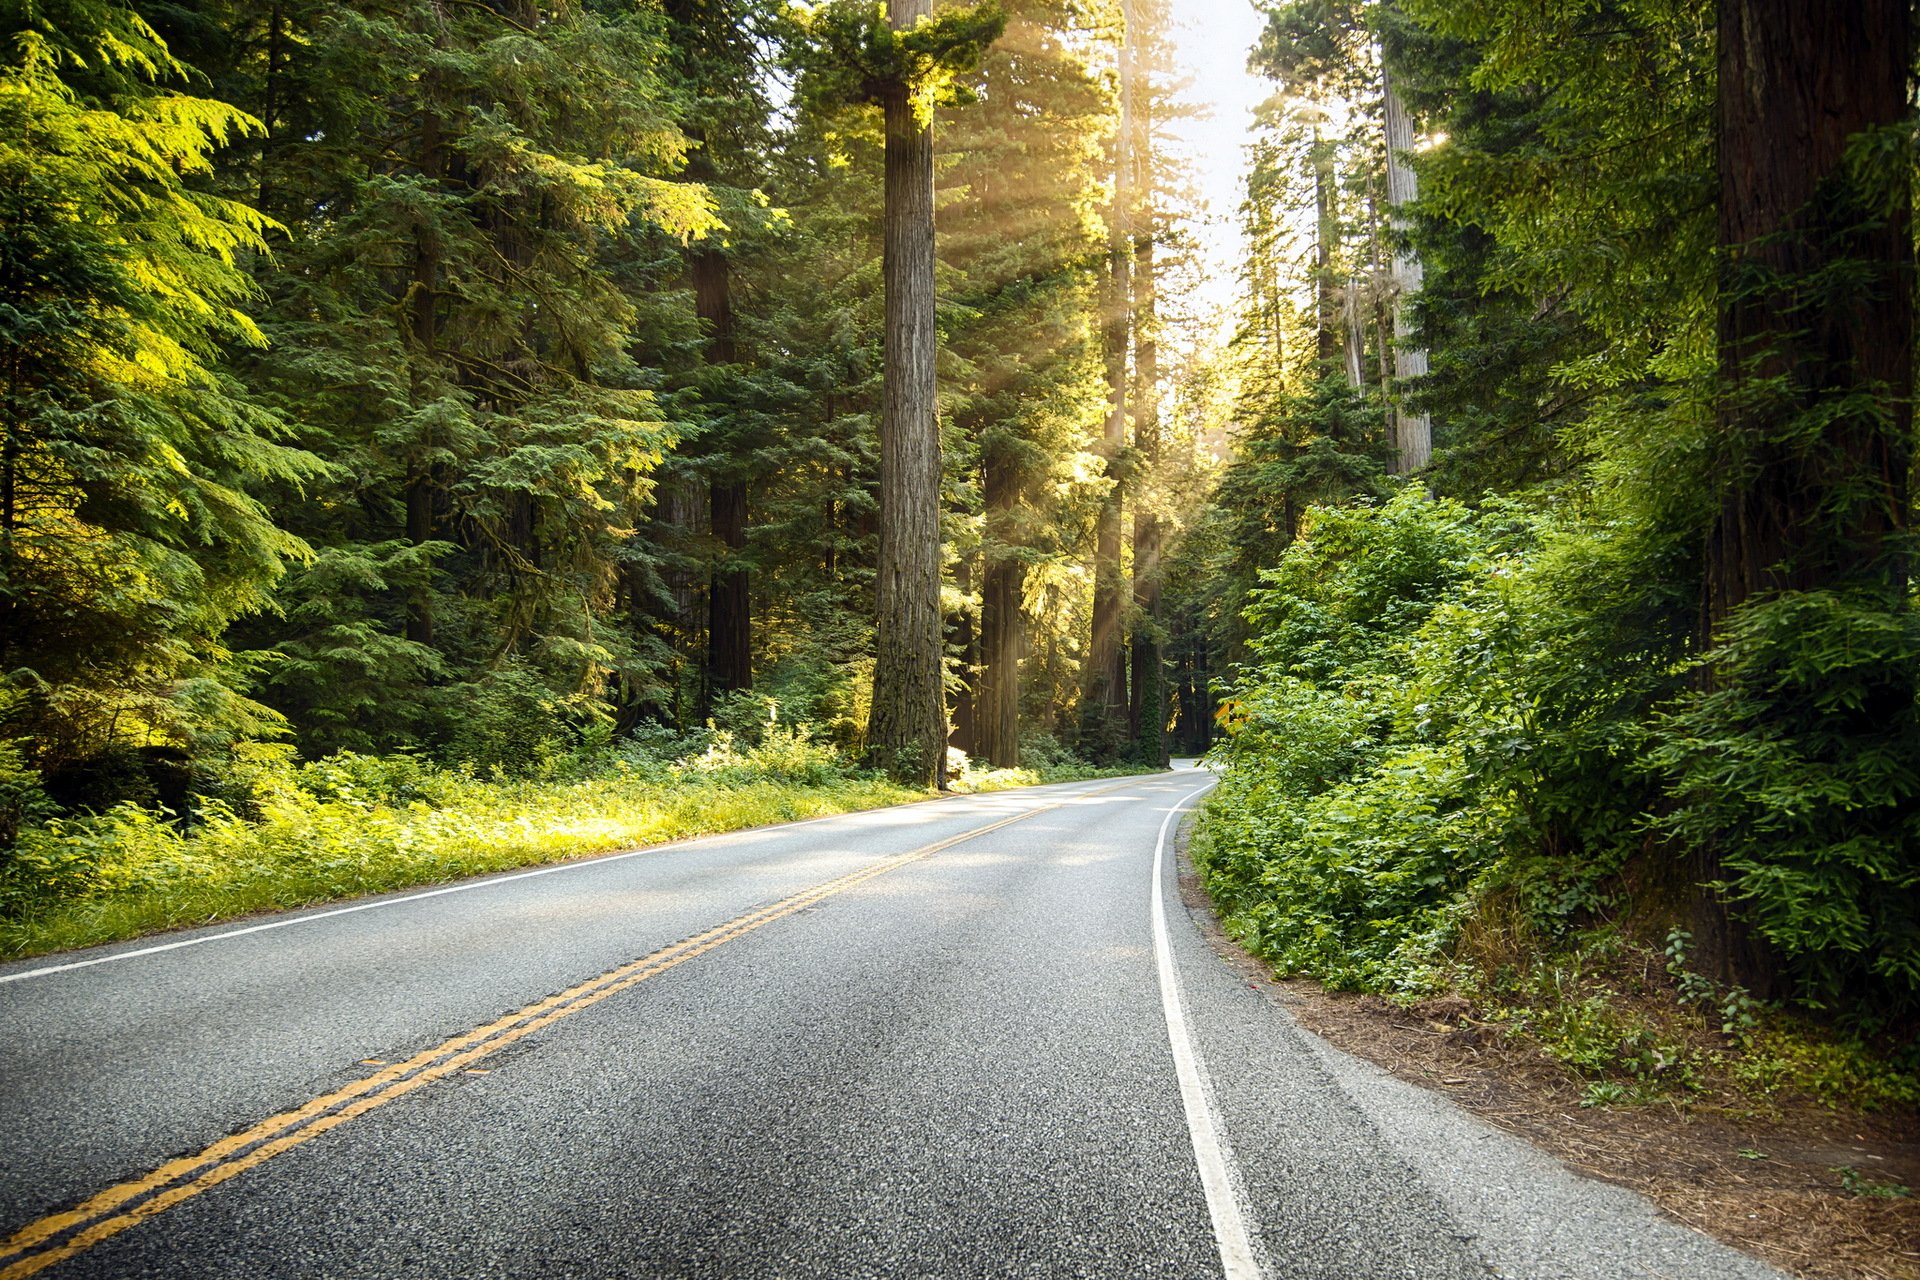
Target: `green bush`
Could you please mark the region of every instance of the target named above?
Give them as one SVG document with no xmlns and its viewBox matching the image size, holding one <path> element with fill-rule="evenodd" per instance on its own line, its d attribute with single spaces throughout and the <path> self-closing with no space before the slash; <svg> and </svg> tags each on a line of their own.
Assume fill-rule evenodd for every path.
<svg viewBox="0 0 1920 1280">
<path fill-rule="evenodd" d="M 1920 1009 L 1920 719 L 1915 702 L 1920 624 L 1907 602 L 1841 592 L 1794 592 L 1749 603 L 1710 654 L 1688 657 L 1694 605 L 1670 586 L 1672 546 L 1584 516 L 1571 526 L 1503 504 L 1473 510 L 1408 487 L 1383 505 L 1310 512 L 1303 534 L 1249 598 L 1253 665 L 1240 673 L 1231 738 L 1215 751 L 1226 772 L 1208 811 L 1197 856 L 1230 927 L 1278 966 L 1351 987 L 1404 992 L 1444 981 L 1462 927 L 1492 902 L 1519 912 L 1535 946 L 1549 948 L 1581 921 L 1631 915 L 1656 933 L 1686 920 L 1705 892 L 1692 869 L 1716 865 L 1734 909 L 1771 949 L 1786 978 L 1782 994 L 1882 1026 Z"/>
<path fill-rule="evenodd" d="M 1864 593 L 1798 592 L 1753 601 L 1732 620 L 1718 649 L 1702 659 L 1713 681 L 1676 701 L 1654 724 L 1651 758 L 1667 775 L 1672 803 L 1654 826 L 1678 847 L 1711 854 L 1737 907 L 1780 959 L 1802 1001 L 1827 1007 L 1895 1015 L 1920 1009 L 1920 716 L 1915 713 L 1915 672 L 1920 670 L 1920 620 L 1906 603 Z"/>
</svg>

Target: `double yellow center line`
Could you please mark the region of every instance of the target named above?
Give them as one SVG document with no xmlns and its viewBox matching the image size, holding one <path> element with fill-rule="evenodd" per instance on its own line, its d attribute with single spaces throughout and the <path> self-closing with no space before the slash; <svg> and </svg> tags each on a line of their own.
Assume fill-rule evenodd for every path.
<svg viewBox="0 0 1920 1280">
<path fill-rule="evenodd" d="M 42 1217 L 0 1243 L 0 1280 L 20 1280 L 79 1253 L 326 1132 L 431 1083 L 464 1070 L 526 1036 L 713 949 L 860 884 L 964 842 L 1064 806 L 1060 800 L 877 862 L 810 888 L 607 971 L 301 1105 L 217 1141 L 194 1154 L 169 1161 L 148 1174 L 101 1191 L 74 1209 Z"/>
</svg>

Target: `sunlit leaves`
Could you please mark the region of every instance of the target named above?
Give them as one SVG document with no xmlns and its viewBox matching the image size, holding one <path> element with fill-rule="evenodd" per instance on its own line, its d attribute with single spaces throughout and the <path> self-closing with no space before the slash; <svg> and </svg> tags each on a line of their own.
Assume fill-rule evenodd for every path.
<svg viewBox="0 0 1920 1280">
<path fill-rule="evenodd" d="M 227 662 L 216 637 L 231 618 L 266 605 L 268 587 L 306 547 L 276 525 L 255 495 L 266 481 L 301 486 L 325 474 L 321 463 L 284 445 L 285 424 L 245 396 L 224 367 L 225 350 L 262 341 L 247 311 L 256 295 L 248 270 L 264 251 L 270 220 L 201 186 L 221 146 L 259 127 L 237 108 L 166 87 L 188 75 L 142 18 L 112 5 L 39 4 L 9 33 L 11 58 L 0 71 L 0 360 L 0 462 L 6 499 L 0 547 L 0 653 L 28 695 L 14 702 L 9 726 L 31 728 L 42 768 L 120 742 L 185 741 L 226 725 L 236 732 L 265 731 L 275 718 L 252 704 L 203 696 L 209 677 Z"/>
</svg>

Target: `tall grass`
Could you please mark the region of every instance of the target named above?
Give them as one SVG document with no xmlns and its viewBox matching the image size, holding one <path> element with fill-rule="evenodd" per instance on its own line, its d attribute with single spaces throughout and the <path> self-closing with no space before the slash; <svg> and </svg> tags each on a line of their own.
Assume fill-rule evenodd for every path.
<svg viewBox="0 0 1920 1280">
<path fill-rule="evenodd" d="M 222 800 L 205 800 L 185 822 L 133 805 L 26 828 L 9 856 L 0 853 L 0 957 L 22 957 L 286 909 L 755 826 L 900 804 L 926 795 L 856 770 L 836 751 L 795 731 L 774 728 L 758 745 L 742 748 L 723 733 L 678 760 L 642 751 L 571 762 L 541 778 L 484 777 L 406 756 L 370 757 L 346 753 L 304 765 L 269 747 L 236 765 Z M 1049 770 L 961 771 L 957 790 L 988 791 L 1099 774 L 1070 764 Z"/>
</svg>

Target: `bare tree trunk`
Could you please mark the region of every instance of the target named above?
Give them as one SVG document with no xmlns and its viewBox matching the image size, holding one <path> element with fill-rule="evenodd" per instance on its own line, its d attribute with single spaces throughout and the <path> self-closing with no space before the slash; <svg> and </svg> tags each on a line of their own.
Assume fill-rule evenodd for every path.
<svg viewBox="0 0 1920 1280">
<path fill-rule="evenodd" d="M 935 412 L 934 176 L 931 122 L 920 115 L 906 85 L 894 85 L 885 92 L 884 367 L 880 476 L 880 531 L 877 582 L 876 669 L 868 746 L 882 766 L 907 783 L 930 786 L 943 785 L 947 731 L 943 691 L 940 512 L 941 447 Z M 888 20 L 899 30 L 931 15 L 932 0 L 888 0 Z"/>
<path fill-rule="evenodd" d="M 272 193 L 268 170 L 275 142 L 279 137 L 278 119 L 280 112 L 280 84 L 284 54 L 286 20 L 280 2 L 269 5 L 266 21 L 265 44 L 260 118 L 264 131 L 261 141 L 257 207 L 263 212 L 270 212 Z"/>
<path fill-rule="evenodd" d="M 1908 521 L 1914 285 L 1910 173 L 1903 152 L 1875 182 L 1849 172 L 1848 145 L 1862 134 L 1906 122 L 1911 51 L 1908 0 L 1859 0 L 1841 21 L 1825 7 L 1792 0 L 1722 0 L 1719 10 L 1718 167 L 1720 193 L 1719 430 L 1726 487 L 1707 547 L 1701 640 L 1708 644 L 1741 605 L 1766 592 L 1847 589 L 1871 591 L 1899 607 L 1906 595 L 1907 567 L 1902 545 Z M 1703 890 L 1695 923 L 1703 960 L 1762 992 L 1772 971 L 1769 958 L 1722 902 Z M 1912 673 L 1899 672 L 1851 712 L 1835 712 L 1833 731 L 1846 736 L 1912 712 Z M 1693 871 L 1701 884 L 1723 875 L 1717 852 L 1708 852 Z"/>
<path fill-rule="evenodd" d="M 1349 279 L 1342 293 L 1342 320 L 1346 376 L 1349 386 L 1357 390 L 1365 386 L 1364 363 L 1364 339 L 1366 322 L 1362 300 L 1363 286 L 1358 278 Z"/>
<path fill-rule="evenodd" d="M 409 303 L 413 346 L 412 390 L 416 409 L 423 406 L 429 385 L 428 366 L 435 357 L 437 340 L 439 254 L 431 234 L 423 227 L 416 238 Z M 404 497 L 407 540 L 416 547 L 432 540 L 435 488 L 429 441 L 414 441 L 414 458 L 408 463 Z M 431 589 L 424 581 L 409 592 L 405 639 L 424 646 L 433 644 L 434 626 Z M 445 170 L 440 117 L 431 105 L 425 111 L 420 142 L 420 171 L 430 183 L 437 183 Z"/>
<path fill-rule="evenodd" d="M 1136 484 L 1133 519 L 1133 598 L 1137 620 L 1131 640 L 1129 735 L 1139 759 L 1164 766 L 1168 759 L 1165 731 L 1168 718 L 1164 634 L 1161 619 L 1161 529 L 1158 515 L 1144 492 L 1146 486 Z M 1160 456 L 1155 257 L 1156 209 L 1154 198 L 1151 99 L 1143 93 L 1136 104 L 1138 143 L 1135 158 L 1142 209 L 1135 239 L 1133 328 L 1135 351 L 1134 406 L 1134 444 L 1141 474 L 1151 476 Z"/>
<path fill-rule="evenodd" d="M 975 612 L 965 604 L 950 617 L 947 628 L 947 643 L 949 650 L 957 650 L 960 656 L 960 677 L 954 693 L 951 714 L 950 744 L 971 757 L 978 754 L 977 717 L 981 658 L 980 633 Z M 955 590 L 964 599 L 972 590 L 972 560 L 963 556 L 958 561 L 955 571 Z"/>
<path fill-rule="evenodd" d="M 661 576 L 670 598 L 670 633 L 676 671 L 670 704 L 661 709 L 675 724 L 685 726 L 703 721 L 708 713 L 705 649 L 705 602 L 700 596 L 696 557 L 706 534 L 709 486 L 691 474 L 676 473 L 663 478 L 658 489 L 659 522 L 666 527 L 663 545 L 668 554 Z M 635 568 L 632 588 L 636 617 L 645 610 L 644 574 Z M 637 719 L 645 708 L 637 708 L 634 714 Z"/>
<path fill-rule="evenodd" d="M 1411 345 L 1410 298 L 1422 288 L 1425 268 L 1412 247 L 1396 244 L 1393 257 L 1394 327 L 1394 402 L 1391 407 L 1396 445 L 1395 473 L 1408 474 L 1425 468 L 1431 460 L 1431 421 L 1429 415 L 1408 410 L 1398 401 L 1407 383 L 1428 373 L 1427 350 Z M 1382 62 L 1382 79 L 1385 98 L 1388 199 L 1391 226 L 1400 233 L 1409 225 L 1403 208 L 1418 196 L 1417 178 L 1404 159 L 1413 144 L 1410 120 Z"/>
<path fill-rule="evenodd" d="M 1131 284 L 1132 148 L 1135 32 L 1130 4 L 1123 4 L 1127 20 L 1120 56 L 1120 120 L 1115 142 L 1115 196 L 1110 213 L 1103 345 L 1110 400 L 1100 450 L 1111 486 L 1097 521 L 1090 645 L 1083 685 L 1082 746 L 1098 759 L 1115 757 L 1124 736 L 1128 705 L 1122 612 L 1125 593 L 1120 560 L 1124 497 L 1122 467 L 1128 409 L 1128 340 L 1130 328 Z"/>
<path fill-rule="evenodd" d="M 748 491 L 736 459 L 727 459 L 715 471 L 709 485 L 710 529 L 723 550 L 712 570 L 708 594 L 707 647 L 705 686 L 708 700 L 726 692 L 752 687 L 751 605 L 749 573 L 740 557 L 746 546 Z M 738 359 L 728 260 L 719 249 L 701 248 L 692 254 L 690 264 L 697 314 L 708 330 L 705 360 L 710 365 L 729 365 Z"/>
<path fill-rule="evenodd" d="M 1322 141 L 1317 124 L 1313 130 L 1311 151 L 1314 179 L 1316 222 L 1314 254 L 1316 357 L 1321 363 L 1331 359 L 1337 347 L 1334 289 L 1331 272 L 1331 250 L 1335 233 L 1333 199 L 1333 161 L 1331 145 Z"/>
<path fill-rule="evenodd" d="M 18 578 L 18 553 L 16 538 L 19 525 L 18 476 L 22 452 L 20 427 L 13 421 L 0 423 L 0 487 L 0 652 L 8 653 L 17 634 L 16 617 L 22 585 Z M 9 399 L 18 390 L 17 355 L 10 362 L 11 368 L 4 384 Z"/>
<path fill-rule="evenodd" d="M 1020 496 L 1016 460 L 990 452 L 984 468 L 983 497 L 987 515 L 988 547 L 981 596 L 981 663 L 979 704 L 977 708 L 977 753 L 997 767 L 1010 768 L 1019 765 L 1018 718 L 1019 692 L 1019 661 L 1022 641 L 1024 564 L 997 549 L 996 535 L 1004 532 Z"/>
</svg>

